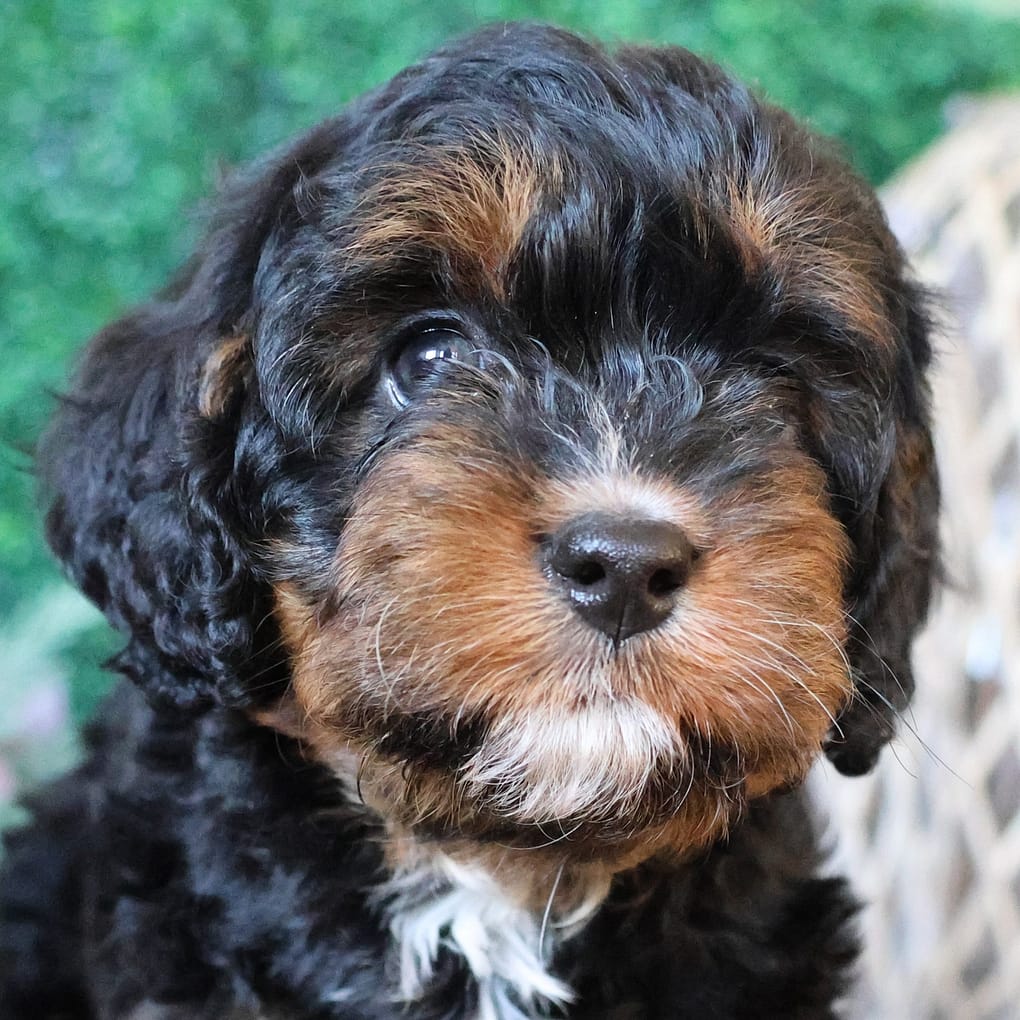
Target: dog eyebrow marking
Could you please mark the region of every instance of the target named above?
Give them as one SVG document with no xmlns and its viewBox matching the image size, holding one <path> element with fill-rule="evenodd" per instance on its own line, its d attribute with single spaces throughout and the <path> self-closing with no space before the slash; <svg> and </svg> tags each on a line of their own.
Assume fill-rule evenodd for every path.
<svg viewBox="0 0 1020 1020">
<path fill-rule="evenodd" d="M 851 213 L 840 208 L 848 204 L 847 199 L 833 193 L 820 203 L 817 187 L 808 180 L 797 182 L 783 181 L 749 168 L 717 185 L 718 199 L 725 206 L 748 267 L 770 264 L 786 282 L 790 301 L 806 301 L 831 308 L 878 347 L 888 349 L 894 343 L 882 295 L 865 269 L 874 259 L 873 240 L 856 236 L 844 224 L 851 222 Z"/>
<path fill-rule="evenodd" d="M 556 159 L 539 160 L 529 147 L 501 136 L 478 136 L 470 147 L 422 148 L 420 161 L 392 165 L 364 194 L 354 215 L 359 224 L 355 238 L 342 254 L 353 262 L 390 263 L 431 247 L 452 260 L 460 278 L 487 285 L 498 298 L 506 297 L 505 271 L 542 194 L 557 187 L 562 178 L 562 168 Z"/>
</svg>

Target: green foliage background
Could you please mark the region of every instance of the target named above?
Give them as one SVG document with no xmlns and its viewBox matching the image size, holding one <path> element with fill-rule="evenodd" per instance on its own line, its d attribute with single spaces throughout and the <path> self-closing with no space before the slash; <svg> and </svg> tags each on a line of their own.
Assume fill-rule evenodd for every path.
<svg viewBox="0 0 1020 1020">
<path fill-rule="evenodd" d="M 1020 85 L 1020 20 L 997 19 L 981 10 L 918 0 L 619 0 L 596 7 L 588 0 L 417 0 L 178 0 L 174 5 L 138 0 L 7 0 L 0 10 L 0 353 L 0 704 L 13 705 L 42 673 L 70 675 L 75 718 L 86 716 L 105 682 L 96 664 L 114 641 L 91 614 L 70 601 L 43 549 L 33 499 L 29 452 L 50 411 L 76 347 L 111 316 L 160 285 L 185 256 L 199 229 L 200 198 L 212 191 L 222 167 L 247 160 L 335 110 L 351 95 L 384 79 L 443 39 L 483 22 L 506 18 L 549 20 L 606 39 L 679 43 L 713 56 L 842 142 L 861 169 L 877 183 L 939 133 L 944 103 L 954 95 Z"/>
</svg>

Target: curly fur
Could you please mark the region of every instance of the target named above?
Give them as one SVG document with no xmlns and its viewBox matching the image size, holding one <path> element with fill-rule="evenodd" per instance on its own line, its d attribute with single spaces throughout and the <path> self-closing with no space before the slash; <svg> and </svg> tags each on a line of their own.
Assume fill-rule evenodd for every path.
<svg viewBox="0 0 1020 1020">
<path fill-rule="evenodd" d="M 822 749 L 844 774 L 863 773 L 874 764 L 913 688 L 908 646 L 926 613 L 933 573 L 938 492 L 928 431 L 926 307 L 872 194 L 826 145 L 713 66 L 678 48 L 605 51 L 554 28 L 496 26 L 436 52 L 233 182 L 198 252 L 169 289 L 95 337 L 40 453 L 50 543 L 71 577 L 127 639 L 113 665 L 126 677 L 93 727 L 87 763 L 33 801 L 34 825 L 9 836 L 0 909 L 0 997 L 9 1020 L 543 1017 L 830 1017 L 854 956 L 853 901 L 841 879 L 818 878 L 815 840 L 796 786 Z M 680 520 L 706 554 L 687 590 L 683 619 L 615 649 L 601 646 L 548 591 L 531 548 L 589 504 Z M 397 408 L 381 382 L 410 323 L 435 311 L 493 350 L 484 364 L 441 371 L 427 397 Z"/>
</svg>

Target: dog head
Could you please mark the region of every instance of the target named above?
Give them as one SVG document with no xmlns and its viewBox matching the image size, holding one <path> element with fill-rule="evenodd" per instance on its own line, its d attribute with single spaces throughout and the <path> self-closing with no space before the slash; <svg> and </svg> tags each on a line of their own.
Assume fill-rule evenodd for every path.
<svg viewBox="0 0 1020 1020">
<path fill-rule="evenodd" d="M 341 770 L 353 762 L 375 801 L 403 824 L 528 846 L 561 835 L 584 849 L 699 845 L 721 833 L 749 798 L 798 782 L 823 747 L 845 773 L 869 768 L 911 691 L 908 643 L 927 611 L 937 495 L 923 373 L 929 359 L 924 309 L 872 194 L 825 145 L 712 66 L 681 50 L 623 49 L 613 56 L 557 30 L 521 26 L 488 30 L 439 52 L 358 101 L 232 186 L 200 251 L 173 288 L 96 337 L 43 452 L 51 542 L 77 582 L 129 638 L 117 663 L 157 700 L 196 710 L 219 701 L 300 736 L 319 759 Z"/>
</svg>

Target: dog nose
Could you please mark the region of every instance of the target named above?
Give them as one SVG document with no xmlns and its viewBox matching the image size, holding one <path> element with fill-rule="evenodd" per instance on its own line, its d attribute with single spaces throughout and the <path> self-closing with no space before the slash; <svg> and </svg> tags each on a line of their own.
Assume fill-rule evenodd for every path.
<svg viewBox="0 0 1020 1020">
<path fill-rule="evenodd" d="M 547 558 L 551 577 L 564 592 L 578 614 L 590 625 L 618 642 L 657 626 L 671 614 L 698 554 L 684 531 L 669 521 L 627 518 L 604 513 L 592 513 L 570 521 L 550 537 Z"/>
</svg>

